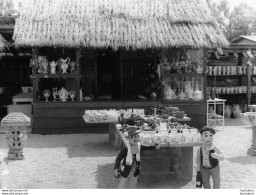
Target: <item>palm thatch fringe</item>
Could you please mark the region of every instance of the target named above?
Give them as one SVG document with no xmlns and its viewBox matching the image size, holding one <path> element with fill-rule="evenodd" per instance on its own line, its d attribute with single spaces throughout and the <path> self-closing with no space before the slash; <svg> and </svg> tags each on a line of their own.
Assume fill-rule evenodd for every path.
<svg viewBox="0 0 256 195">
<path fill-rule="evenodd" d="M 17 46 L 34 46 L 75 47 L 89 47 L 104 48 L 111 47 L 115 49 L 122 48 L 142 49 L 151 48 L 157 48 L 180 47 L 184 46 L 196 48 L 203 47 L 215 47 L 220 46 L 227 47 L 228 43 L 225 37 L 215 23 L 206 4 L 205 0 L 53 0 L 23 0 L 20 16 L 16 21 L 13 38 Z"/>
</svg>

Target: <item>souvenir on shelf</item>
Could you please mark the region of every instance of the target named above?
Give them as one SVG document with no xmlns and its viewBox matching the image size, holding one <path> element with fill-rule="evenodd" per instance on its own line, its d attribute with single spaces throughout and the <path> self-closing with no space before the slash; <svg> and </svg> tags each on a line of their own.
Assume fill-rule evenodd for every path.
<svg viewBox="0 0 256 195">
<path fill-rule="evenodd" d="M 54 59 L 51 63 L 50 61 L 50 66 L 51 74 L 56 74 L 56 70 L 57 62 L 55 62 Z"/>
<path fill-rule="evenodd" d="M 61 90 L 58 91 L 59 98 L 60 98 L 62 102 L 63 102 L 67 101 L 69 92 L 64 88 L 62 86 Z"/>
<path fill-rule="evenodd" d="M 38 62 L 38 68 L 37 72 L 40 74 L 45 73 L 43 74 L 48 73 L 48 61 L 46 57 L 47 56 L 38 56 L 37 60 Z"/>
<path fill-rule="evenodd" d="M 50 91 L 49 90 L 45 90 L 44 89 L 43 94 L 45 98 L 45 101 L 48 102 L 48 99 L 50 95 Z"/>
<path fill-rule="evenodd" d="M 71 101 L 75 101 L 74 100 L 76 93 L 75 91 L 69 91 L 69 95 L 71 99 Z"/>
<path fill-rule="evenodd" d="M 60 66 L 63 74 L 67 74 L 67 70 L 70 62 L 70 58 L 68 57 L 65 59 L 61 58 L 59 59 L 60 63 Z"/>
<path fill-rule="evenodd" d="M 77 62 L 71 61 L 70 64 L 70 71 L 73 75 L 74 74 L 76 70 L 75 71 L 76 63 Z"/>
<path fill-rule="evenodd" d="M 191 100 L 198 101 L 203 100 L 203 77 L 165 77 L 163 81 L 164 86 L 163 91 L 164 89 L 164 100 Z"/>
<path fill-rule="evenodd" d="M 56 101 L 58 93 L 57 88 L 54 88 L 53 86 L 53 93 L 54 103 Z"/>
</svg>

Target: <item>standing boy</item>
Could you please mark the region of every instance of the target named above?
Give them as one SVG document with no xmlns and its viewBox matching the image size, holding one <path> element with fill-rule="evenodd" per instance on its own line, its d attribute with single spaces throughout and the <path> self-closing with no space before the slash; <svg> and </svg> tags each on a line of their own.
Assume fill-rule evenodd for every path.
<svg viewBox="0 0 256 195">
<path fill-rule="evenodd" d="M 132 127 L 127 127 L 128 135 L 128 140 L 126 144 L 126 147 L 122 148 L 116 159 L 115 164 L 114 176 L 117 177 L 121 176 L 118 188 L 124 189 L 127 188 L 133 189 L 136 188 L 138 176 L 139 176 L 140 172 L 141 165 L 140 164 L 140 152 L 141 150 L 152 149 L 159 149 L 161 145 L 151 146 L 145 146 L 140 144 L 139 141 L 139 135 L 140 131 L 135 127 L 131 126 Z"/>
<path fill-rule="evenodd" d="M 224 160 L 224 157 L 220 148 L 217 146 L 213 144 L 214 137 L 215 133 L 215 129 L 211 127 L 207 126 L 206 126 L 202 128 L 200 132 L 202 141 L 203 141 L 203 145 L 198 149 L 197 153 L 196 162 L 197 166 L 196 168 L 196 172 L 200 171 L 201 173 L 203 186 L 206 190 L 211 188 L 210 181 L 210 176 L 212 176 L 213 182 L 213 188 L 215 189 L 219 189 L 220 187 L 220 170 L 219 161 Z"/>
</svg>

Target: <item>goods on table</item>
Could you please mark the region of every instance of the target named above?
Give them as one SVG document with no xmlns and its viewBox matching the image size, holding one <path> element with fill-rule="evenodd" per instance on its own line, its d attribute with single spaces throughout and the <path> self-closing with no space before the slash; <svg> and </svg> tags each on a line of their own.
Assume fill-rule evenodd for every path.
<svg viewBox="0 0 256 195">
<path fill-rule="evenodd" d="M 167 143 L 171 144 L 174 143 L 196 143 L 200 142 L 200 134 L 199 134 L 197 129 L 193 128 L 189 129 L 184 128 L 180 130 L 174 128 L 169 131 L 158 131 L 161 133 L 156 133 L 156 130 L 154 133 L 150 133 L 147 131 L 142 131 L 140 135 L 140 139 L 141 143 L 146 144 Z"/>
<path fill-rule="evenodd" d="M 134 115 L 134 113 L 135 113 L 140 116 L 144 116 L 144 109 L 133 109 L 121 110 L 111 109 L 109 110 L 85 110 L 85 114 L 83 116 L 83 120 L 84 118 L 85 122 L 107 122 L 111 121 L 114 122 L 118 122 L 118 117 L 119 119 L 120 115 L 129 116 Z"/>
</svg>

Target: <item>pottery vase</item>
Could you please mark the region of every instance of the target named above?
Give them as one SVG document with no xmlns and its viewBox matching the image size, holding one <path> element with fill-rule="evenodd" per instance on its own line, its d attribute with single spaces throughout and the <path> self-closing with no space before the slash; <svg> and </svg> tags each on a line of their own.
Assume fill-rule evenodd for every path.
<svg viewBox="0 0 256 195">
<path fill-rule="evenodd" d="M 225 119 L 226 118 L 230 118 L 232 113 L 231 110 L 231 106 L 230 105 L 226 105 L 225 107 L 224 114 Z"/>
<path fill-rule="evenodd" d="M 223 109 L 222 105 L 216 105 L 216 114 L 221 115 L 223 115 Z"/>
<path fill-rule="evenodd" d="M 247 112 L 248 108 L 248 105 L 247 104 L 243 104 L 242 107 L 242 113 L 243 113 Z"/>
<path fill-rule="evenodd" d="M 213 106 L 209 106 L 209 108 L 208 112 L 210 113 L 214 113 L 214 111 Z"/>
<path fill-rule="evenodd" d="M 241 116 L 240 115 L 242 112 L 240 105 L 236 104 L 234 105 L 233 106 L 232 111 L 234 118 L 240 118 Z"/>
</svg>

